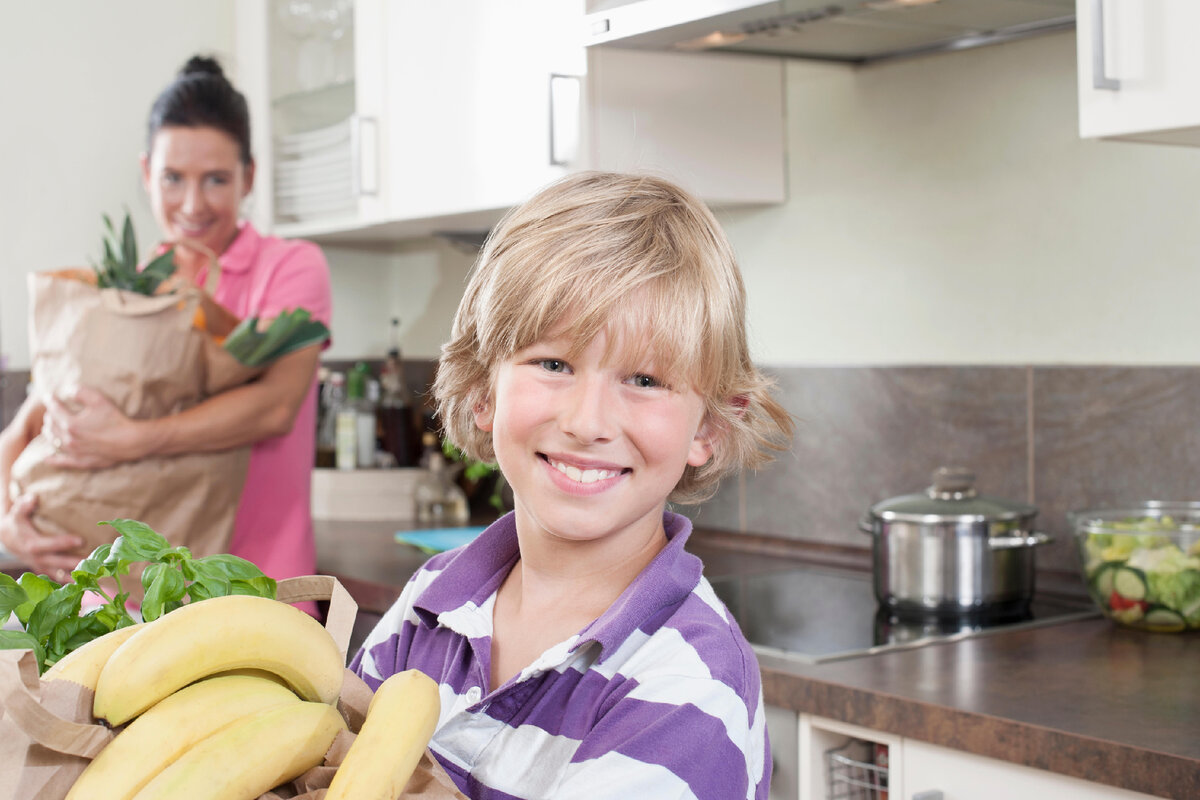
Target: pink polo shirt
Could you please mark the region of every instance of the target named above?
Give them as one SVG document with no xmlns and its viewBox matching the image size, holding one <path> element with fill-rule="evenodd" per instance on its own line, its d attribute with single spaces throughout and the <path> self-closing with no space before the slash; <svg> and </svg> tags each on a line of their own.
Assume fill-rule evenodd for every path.
<svg viewBox="0 0 1200 800">
<path fill-rule="evenodd" d="M 278 579 L 314 573 L 316 568 L 310 504 L 311 471 L 314 465 L 317 404 L 316 376 L 298 413 L 290 433 L 257 442 L 252 449 L 245 485 L 236 517 L 230 552 L 256 563 L 268 576 Z M 261 236 L 249 223 L 243 223 L 233 242 L 220 257 L 221 273 L 214 299 L 241 317 L 271 318 L 288 309 L 303 308 L 332 329 L 332 302 L 329 269 L 322 251 L 310 242 Z M 208 275 L 205 267 L 196 278 L 202 286 Z"/>
</svg>

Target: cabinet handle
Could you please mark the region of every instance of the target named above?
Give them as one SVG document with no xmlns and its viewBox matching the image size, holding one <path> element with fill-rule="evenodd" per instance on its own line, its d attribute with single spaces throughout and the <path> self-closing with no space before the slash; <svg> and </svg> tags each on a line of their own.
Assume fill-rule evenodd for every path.
<svg viewBox="0 0 1200 800">
<path fill-rule="evenodd" d="M 1093 88 L 1099 90 L 1107 90 L 1116 91 L 1120 89 L 1120 80 L 1107 76 L 1105 53 L 1104 22 L 1104 0 L 1092 0 L 1093 23 L 1092 28 L 1092 68 Z"/>
<path fill-rule="evenodd" d="M 912 794 L 912 800 L 943 800 L 944 795 L 941 790 L 927 790 Z"/>
<path fill-rule="evenodd" d="M 379 167 L 378 122 L 375 118 L 354 114 L 352 118 L 351 137 L 351 150 L 353 177 L 353 187 L 355 196 L 377 196 L 379 192 Z"/>
<path fill-rule="evenodd" d="M 579 156 L 580 138 L 580 115 L 582 84 L 580 76 L 553 74 L 550 77 L 550 154 L 549 163 L 553 166 L 569 166 L 577 161 Z"/>
</svg>

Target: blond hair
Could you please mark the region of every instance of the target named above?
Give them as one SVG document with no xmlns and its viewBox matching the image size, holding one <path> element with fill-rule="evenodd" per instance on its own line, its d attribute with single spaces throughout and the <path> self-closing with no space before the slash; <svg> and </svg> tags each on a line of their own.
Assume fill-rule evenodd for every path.
<svg viewBox="0 0 1200 800">
<path fill-rule="evenodd" d="M 473 410 L 490 401 L 494 366 L 552 333 L 565 336 L 581 352 L 602 330 L 618 329 L 624 343 L 634 342 L 639 355 L 650 356 L 669 384 L 690 386 L 705 400 L 707 424 L 714 433 L 714 455 L 703 467 L 688 466 L 668 500 L 692 504 L 711 496 L 723 476 L 770 461 L 769 449 L 785 449 L 793 428 L 791 418 L 770 395 L 772 384 L 750 361 L 745 329 L 745 291 L 733 252 L 716 219 L 704 204 L 670 182 L 653 176 L 584 172 L 559 180 L 507 214 L 489 237 L 476 263 L 455 318 L 450 341 L 443 347 L 433 393 L 447 438 L 472 458 L 494 461 L 491 434 L 476 427 Z"/>
</svg>

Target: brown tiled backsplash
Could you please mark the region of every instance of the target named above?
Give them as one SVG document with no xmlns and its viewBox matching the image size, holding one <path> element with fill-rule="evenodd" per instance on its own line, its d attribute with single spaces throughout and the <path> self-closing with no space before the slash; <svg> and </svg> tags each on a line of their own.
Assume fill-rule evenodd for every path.
<svg viewBox="0 0 1200 800">
<path fill-rule="evenodd" d="M 1037 552 L 1038 569 L 1073 571 L 1077 560 L 1065 514 L 1070 510 L 1120 502 L 1200 499 L 1200 369 L 1181 367 L 949 367 L 807 367 L 774 369 L 783 404 L 799 421 L 792 449 L 760 472 L 727 482 L 713 499 L 688 513 L 705 526 L 867 547 L 870 540 L 858 531 L 858 519 L 877 501 L 925 489 L 936 466 L 954 464 L 975 470 L 979 493 L 1032 503 L 1038 507 L 1038 528 L 1057 538 Z"/>
<path fill-rule="evenodd" d="M 727 481 L 713 498 L 697 508 L 681 508 L 704 526 L 868 548 L 870 540 L 858 531 L 858 520 L 876 501 L 925 489 L 936 466 L 954 464 L 975 470 L 980 493 L 1033 503 L 1039 508 L 1038 527 L 1057 539 L 1037 553 L 1039 569 L 1075 570 L 1076 557 L 1065 514 L 1071 509 L 1148 500 L 1200 499 L 1200 367 L 993 367 L 947 366 L 943 367 L 781 367 L 771 371 L 779 385 L 779 397 L 798 422 L 792 449 L 760 471 Z M 29 374 L 15 370 L 0 377 L 0 407 L 6 425 L 23 398 Z M 412 389 L 425 390 L 432 376 L 433 362 L 405 363 Z"/>
</svg>

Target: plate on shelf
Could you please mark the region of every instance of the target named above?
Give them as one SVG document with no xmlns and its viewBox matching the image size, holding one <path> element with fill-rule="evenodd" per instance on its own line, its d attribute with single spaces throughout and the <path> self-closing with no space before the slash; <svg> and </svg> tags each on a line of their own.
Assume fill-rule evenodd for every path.
<svg viewBox="0 0 1200 800">
<path fill-rule="evenodd" d="M 348 119 L 331 126 L 278 136 L 275 141 L 276 152 L 278 156 L 299 155 L 344 144 L 348 145 L 351 139 L 350 122 Z"/>
</svg>

